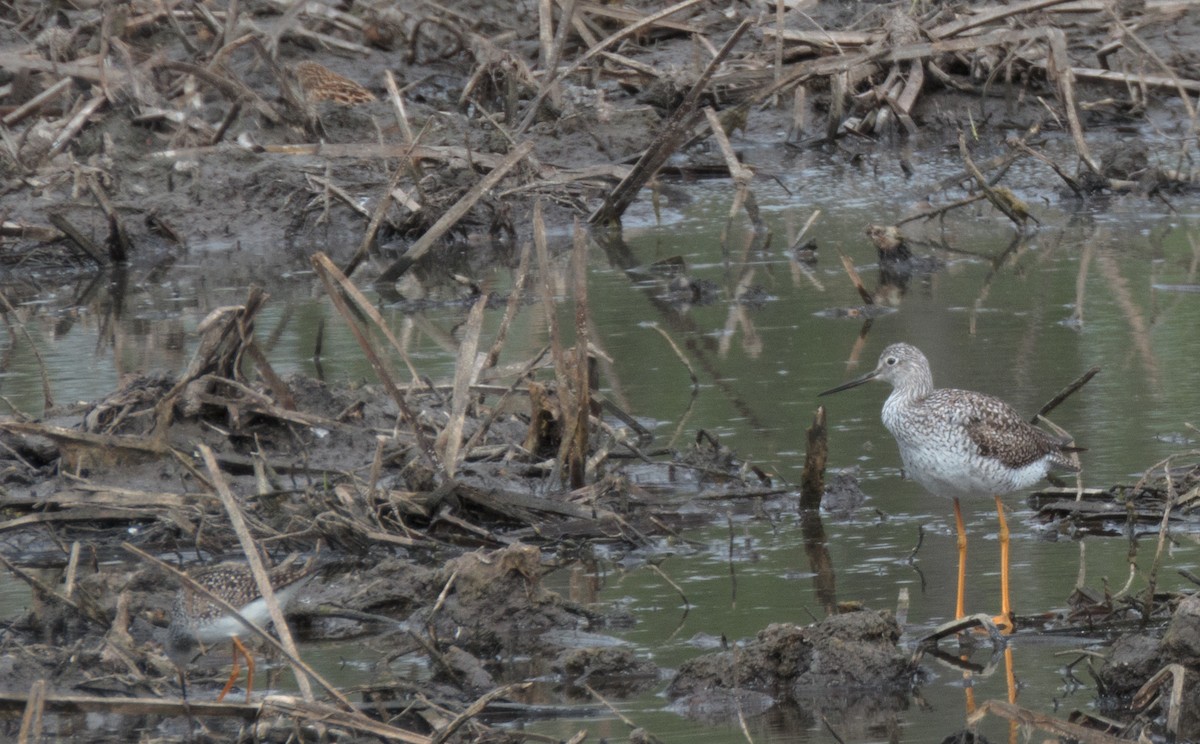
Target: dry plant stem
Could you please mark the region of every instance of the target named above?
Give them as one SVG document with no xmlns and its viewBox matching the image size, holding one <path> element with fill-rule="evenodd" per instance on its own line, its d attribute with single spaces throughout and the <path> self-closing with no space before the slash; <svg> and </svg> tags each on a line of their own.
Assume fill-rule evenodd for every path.
<svg viewBox="0 0 1200 744">
<path fill-rule="evenodd" d="M 93 622 L 99 623 L 102 627 L 107 628 L 109 624 L 107 617 L 90 617 L 82 606 L 68 597 L 61 594 L 37 577 L 30 574 L 11 562 L 4 554 L 0 552 L 0 565 L 48 599 L 53 599 L 70 607 Z"/>
<path fill-rule="evenodd" d="M 1077 197 L 1082 198 L 1085 196 L 1077 180 L 1068 174 L 1053 160 L 1042 153 L 1038 152 L 1032 148 L 1023 140 L 1010 143 L 1010 146 L 1048 165 L 1073 192 Z"/>
<path fill-rule="evenodd" d="M 182 61 L 166 60 L 154 60 L 151 69 L 167 69 L 192 75 L 216 89 L 232 102 L 250 103 L 256 112 L 273 124 L 281 124 L 284 118 L 272 106 L 242 82 L 225 77 L 202 67 Z"/>
<path fill-rule="evenodd" d="M 386 217 L 392 203 L 392 194 L 398 187 L 402 179 L 410 173 L 410 168 L 405 167 L 404 162 L 411 162 L 406 159 L 397 165 L 385 189 L 377 200 L 375 209 L 360 242 L 358 249 L 341 269 L 343 275 L 350 277 L 368 256 L 379 229 Z"/>
<path fill-rule="evenodd" d="M 624 212 L 635 199 L 643 186 L 690 135 L 701 116 L 696 109 L 703 92 L 721 64 L 751 25 L 750 20 L 741 23 L 706 67 L 680 104 L 660 127 L 657 135 L 630 172 L 613 190 L 606 198 L 604 202 L 588 219 L 589 224 L 611 224 L 619 221 Z"/>
<path fill-rule="evenodd" d="M 16 319 L 16 324 L 27 343 L 38 364 L 42 384 L 43 398 L 43 413 L 47 413 L 54 406 L 54 402 L 45 361 L 40 352 L 38 346 L 31 337 L 24 323 L 19 320 L 20 316 L 2 291 L 0 291 L 0 301 L 3 305 L 9 317 Z"/>
<path fill-rule="evenodd" d="M 67 76 L 59 80 L 47 89 L 15 109 L 0 120 L 6 126 L 11 127 L 17 124 L 49 102 L 71 88 L 73 81 L 71 77 Z"/>
<path fill-rule="evenodd" d="M 63 583 L 64 587 L 64 596 L 71 597 L 74 593 L 81 549 L 81 545 L 79 541 L 74 541 L 72 544 Z"/>
<path fill-rule="evenodd" d="M 207 445 L 200 444 L 198 448 L 215 490 L 227 512 L 231 526 L 238 537 L 244 554 L 283 646 L 290 657 L 299 659 L 299 655 L 282 611 L 275 596 L 274 590 L 253 537 L 250 533 L 243 515 L 235 497 L 228 485 L 212 451 Z M 312 688 L 307 677 L 297 674 L 295 678 L 306 701 L 314 700 Z"/>
<path fill-rule="evenodd" d="M 375 350 L 371 342 L 358 326 L 339 288 L 353 287 L 323 253 L 315 253 L 311 260 L 326 289 L 328 295 L 343 318 L 389 395 L 396 403 L 405 422 L 410 427 L 418 445 L 418 452 L 428 467 L 445 475 L 445 470 L 418 421 L 408 405 L 405 395 L 396 385 L 382 358 Z M 373 319 L 389 338 L 394 342 L 381 317 L 376 313 Z M 361 298 L 357 288 L 353 288 L 354 294 Z"/>
<path fill-rule="evenodd" d="M 1101 173 L 1098 162 L 1092 157 L 1082 131 L 1074 96 L 1073 75 L 1070 65 L 1065 34 L 1062 29 L 1053 27 L 1043 29 L 1048 47 L 1047 74 L 1058 82 L 1059 94 L 1067 118 L 1068 124 L 1078 155 L 1092 172 L 1097 174 Z"/>
<path fill-rule="evenodd" d="M 362 216 L 370 219 L 372 215 L 366 208 L 359 204 L 356 198 L 352 196 L 341 187 L 336 184 L 328 177 L 309 174 L 307 178 L 313 183 L 319 186 L 325 191 L 324 200 L 328 206 L 330 194 L 342 200 L 345 205 Z M 348 266 L 343 268 L 343 273 L 352 274 L 355 266 Z M 355 258 L 361 260 L 357 253 Z M 329 207 L 326 206 L 326 213 Z"/>
<path fill-rule="evenodd" d="M 668 333 L 656 324 L 650 327 L 659 333 L 664 339 L 688 372 L 692 385 L 692 396 L 693 400 L 699 392 L 699 380 L 694 368 L 682 351 Z"/>
<path fill-rule="evenodd" d="M 393 105 L 404 144 L 414 147 L 420 142 L 421 136 L 431 125 L 433 119 L 427 120 L 420 133 L 415 135 L 410 124 L 403 96 L 391 71 L 387 70 L 385 74 L 385 84 L 388 91 L 388 96 Z M 408 169 L 416 188 L 419 190 L 424 174 L 419 158 L 407 157 Z"/>
<path fill-rule="evenodd" d="M 866 305 L 871 305 L 875 304 L 875 299 L 866 287 L 857 271 L 851 258 L 844 254 L 840 248 L 836 248 L 844 269 L 862 299 Z"/>
<path fill-rule="evenodd" d="M 1178 93 L 1188 115 L 1192 128 L 1193 138 L 1197 135 L 1198 122 L 1196 109 L 1183 83 L 1171 67 L 1152 49 L 1118 16 L 1113 7 L 1105 5 L 1105 9 L 1108 13 L 1111 21 L 1121 32 L 1122 43 L 1132 41 L 1135 46 L 1158 66 L 1172 82 Z"/>
<path fill-rule="evenodd" d="M 543 80 L 538 93 L 530 104 L 527 114 L 515 131 L 515 135 L 523 133 L 535 122 L 542 103 L 552 88 L 562 79 L 573 73 L 587 61 L 600 52 L 662 19 L 695 5 L 699 4 L 702 0 L 685 0 L 661 11 L 646 17 L 640 21 L 630 25 L 591 46 L 586 52 L 561 71 L 554 70 Z"/>
<path fill-rule="evenodd" d="M 404 730 L 370 718 L 356 711 L 348 712 L 320 703 L 302 703 L 289 696 L 277 696 L 266 699 L 262 706 L 251 709 L 251 712 L 260 714 L 264 717 L 277 713 L 296 719 L 324 726 L 355 731 L 387 741 L 403 742 L 405 744 L 430 744 L 429 737 Z"/>
<path fill-rule="evenodd" d="M 180 702 L 155 698 L 106 697 L 77 695 L 48 695 L 45 699 L 44 709 L 66 715 L 76 715 L 87 712 L 99 713 L 106 716 L 119 715 L 150 715 L 163 717 L 185 715 L 185 708 Z M 195 716 L 215 716 L 253 721 L 262 711 L 262 706 L 239 703 L 207 703 L 192 700 L 189 704 Z M 16 709 L 28 703 L 30 693 L 23 691 L 18 693 L 0 692 L 0 707 L 7 711 Z"/>
<path fill-rule="evenodd" d="M 504 697 L 517 690 L 525 690 L 533 685 L 527 682 L 505 685 L 489 692 L 475 700 L 470 706 L 452 720 L 432 738 L 431 744 L 441 744 L 446 741 L 464 724 L 471 719 L 477 716 L 494 700 Z"/>
<path fill-rule="evenodd" d="M 569 32 L 574 23 L 576 16 L 576 0 L 564 0 L 561 4 L 559 24 L 555 32 L 549 55 L 544 66 L 545 74 L 553 77 L 557 67 L 562 58 L 562 54 L 568 37 Z M 557 95 L 557 79 L 549 90 L 550 95 Z M 554 0 L 547 0 L 548 4 Z"/>
<path fill-rule="evenodd" d="M 495 367 L 498 361 L 500 352 L 506 339 L 508 331 L 520 307 L 529 273 L 532 247 L 529 241 L 523 241 L 514 283 L 507 302 L 504 315 L 496 332 L 496 337 L 481 368 L 489 370 Z"/>
<path fill-rule="evenodd" d="M 753 178 L 753 171 L 740 163 L 716 112 L 710 107 L 704 107 L 703 112 L 728 168 L 731 176 L 739 191 L 748 187 Z M 735 210 L 731 208 L 731 217 Z"/>
<path fill-rule="evenodd" d="M 942 39 L 959 35 L 966 31 L 993 23 L 1009 17 L 1025 14 L 1066 3 L 1072 0 L 1030 0 L 1021 3 L 984 9 L 979 12 L 968 15 L 960 19 L 929 30 L 929 35 L 935 39 Z"/>
<path fill-rule="evenodd" d="M 1172 681 L 1169 697 L 1167 699 L 1167 718 L 1165 727 L 1172 737 L 1178 737 L 1180 720 L 1184 703 L 1185 683 L 1189 675 L 1186 667 L 1178 663 L 1172 663 L 1162 668 L 1145 683 L 1135 694 L 1130 704 L 1132 709 L 1141 712 L 1151 705 L 1168 678 Z"/>
<path fill-rule="evenodd" d="M 396 115 L 397 123 L 400 128 L 403 143 L 407 145 L 417 144 L 412 130 L 402 96 L 397 83 L 391 70 L 385 70 L 385 84 Z"/>
<path fill-rule="evenodd" d="M 1008 702 L 992 699 L 986 701 L 975 711 L 967 716 L 967 727 L 975 727 L 989 715 L 994 715 L 1005 720 L 1017 722 L 1028 731 L 1039 730 L 1046 732 L 1057 740 L 1070 740 L 1086 744 L 1128 744 L 1128 740 L 1076 724 L 1065 721 Z"/>
<path fill-rule="evenodd" d="M 740 695 L 738 696 L 736 686 L 734 692 L 734 697 L 739 728 L 747 744 L 754 744 L 744 713 Z M 827 726 L 839 744 L 844 744 L 844 741 L 833 730 L 829 724 L 824 714 L 822 714 L 822 720 L 825 720 Z M 734 659 L 734 666 L 736 670 L 739 651 L 738 647 L 734 645 L 732 652 Z M 735 671 L 733 675 L 734 680 L 738 679 L 737 672 Z"/>
<path fill-rule="evenodd" d="M 652 742 L 661 742 L 659 738 L 648 732 L 645 732 L 644 728 L 639 726 L 621 711 L 613 705 L 587 682 L 582 683 L 583 688 L 620 720 L 631 729 L 642 729 Z"/>
<path fill-rule="evenodd" d="M 451 400 L 451 411 L 450 420 L 439 435 L 438 450 L 447 473 L 451 478 L 455 475 L 460 456 L 463 428 L 471 399 L 470 388 L 475 381 L 478 369 L 477 360 L 480 335 L 489 295 L 484 294 L 475 303 L 468 315 L 455 367 L 454 385 Z"/>
<path fill-rule="evenodd" d="M 336 144 L 308 143 L 295 144 L 261 145 L 261 152 L 267 154 L 300 157 L 318 156 L 330 159 L 344 158 L 359 159 L 410 157 L 421 160 L 430 160 L 446 163 L 450 161 L 470 162 L 474 166 L 494 169 L 502 165 L 503 157 L 472 150 L 462 146 L 403 145 L 390 143 Z M 195 158 L 210 155 L 225 155 L 236 146 L 225 145 L 216 147 L 183 147 L 153 152 L 151 157 L 167 159 Z M 598 170 L 588 169 L 577 171 L 583 177 L 610 176 L 612 167 L 603 167 Z"/>
<path fill-rule="evenodd" d="M 1148 622 L 1152 615 L 1154 607 L 1154 596 L 1157 585 L 1157 576 L 1160 568 L 1165 547 L 1170 538 L 1170 515 L 1178 500 L 1178 495 L 1172 479 L 1168 461 L 1163 466 L 1164 478 L 1166 482 L 1168 498 L 1164 507 L 1153 560 L 1147 576 L 1147 584 L 1143 609 L 1143 622 Z"/>
<path fill-rule="evenodd" d="M 895 223 L 896 227 L 918 220 L 929 220 L 935 217 L 942 216 L 951 211 L 987 198 L 984 194 L 978 194 L 969 196 L 946 205 L 904 217 Z"/>
<path fill-rule="evenodd" d="M 1172 88 L 1192 93 L 1200 93 L 1200 81 L 1169 76 L 1138 73 L 1124 73 L 1103 69 L 1072 67 L 1071 72 L 1078 78 L 1115 83 L 1129 87 L 1143 87 Z"/>
<path fill-rule="evenodd" d="M 820 216 L 821 210 L 815 209 L 803 226 L 789 247 L 789 250 L 793 250 L 801 245 L 804 238 Z"/>
<path fill-rule="evenodd" d="M 806 433 L 807 444 L 801 482 L 801 492 L 799 504 L 801 510 L 810 510 L 819 509 L 824 491 L 824 474 L 828 452 L 826 411 L 824 406 L 818 406 L 813 422 Z"/>
<path fill-rule="evenodd" d="M 502 391 L 499 399 L 476 429 L 473 435 L 463 447 L 464 457 L 468 457 L 490 429 L 495 420 L 501 415 L 504 403 L 509 397 L 528 376 L 549 350 L 548 346 L 542 348 L 526 365 L 510 386 Z M 478 390 L 478 386 L 472 386 L 472 390 Z"/>
<path fill-rule="evenodd" d="M 26 744 L 43 741 L 44 727 L 44 717 L 46 697 L 46 679 L 38 679 L 33 684 L 26 702 L 17 739 L 17 744 Z"/>
<path fill-rule="evenodd" d="M 737 605 L 737 579 L 736 568 L 734 560 L 735 552 L 735 536 L 734 525 L 731 512 L 727 512 L 726 515 L 728 531 L 727 562 L 730 578 L 730 605 L 731 609 L 736 609 Z"/>
<path fill-rule="evenodd" d="M 977 184 L 991 203 L 995 207 L 1013 222 L 1019 230 L 1024 226 L 1024 219 L 1012 211 L 1004 199 L 997 195 L 971 159 L 967 145 L 965 132 L 960 130 L 958 139 L 960 153 L 967 170 L 975 180 Z"/>
<path fill-rule="evenodd" d="M 646 563 L 647 567 L 656 573 L 676 591 L 680 596 L 686 609 L 690 609 L 692 607 L 686 595 L 680 586 L 655 563 Z"/>
<path fill-rule="evenodd" d="M 1046 416 L 1059 405 L 1089 382 L 1093 377 L 1101 371 L 1101 367 L 1093 366 L 1065 387 L 1040 408 L 1030 422 L 1035 424 L 1037 419 Z"/>
<path fill-rule="evenodd" d="M 348 298 L 354 302 L 356 308 L 370 319 L 385 337 L 404 362 L 414 382 L 420 379 L 420 375 L 413 364 L 406 350 L 392 332 L 390 328 L 373 304 L 361 292 L 346 275 L 341 273 L 325 254 L 317 253 L 311 258 L 315 268 L 319 262 L 318 273 L 323 276 L 327 274 L 335 281 Z"/>
<path fill-rule="evenodd" d="M 438 240 L 465 216 L 478 200 L 497 185 L 509 171 L 533 151 L 533 141 L 526 141 L 517 146 L 507 157 L 485 177 L 477 183 L 452 206 L 398 259 L 386 268 L 376 281 L 381 284 L 394 282 L 417 260 L 432 248 Z"/>
<path fill-rule="evenodd" d="M 49 161 L 56 157 L 73 140 L 75 136 L 83 127 L 91 116 L 104 104 L 108 102 L 107 97 L 101 94 L 90 99 L 80 110 L 62 129 L 43 158 L 44 161 Z"/>
<path fill-rule="evenodd" d="M 572 259 L 575 301 L 575 321 L 574 398 L 573 429 L 571 437 L 571 451 L 569 459 L 571 489 L 584 487 L 586 479 L 585 464 L 589 448 L 588 427 L 592 403 L 589 356 L 589 315 L 587 281 L 588 236 L 582 225 L 576 220 Z"/>
<path fill-rule="evenodd" d="M 549 63 L 551 59 L 554 33 L 553 20 L 553 12 L 554 4 L 553 0 L 537 0 L 538 18 L 539 62 L 543 70 L 552 68 Z"/>
<path fill-rule="evenodd" d="M 818 58 L 800 63 L 784 78 L 777 83 L 765 87 L 753 96 L 752 102 L 757 104 L 769 99 L 779 92 L 814 78 L 827 77 L 861 68 L 872 63 L 891 63 L 928 58 L 947 53 L 975 51 L 988 46 L 1008 45 L 1045 37 L 1046 33 L 1042 27 L 1025 29 L 996 31 L 961 39 L 947 39 L 931 42 L 918 42 L 896 46 L 891 49 L 871 49 L 860 53 Z"/>
<path fill-rule="evenodd" d="M 566 374 L 567 366 L 557 316 L 551 279 L 552 269 L 550 261 L 541 199 L 534 202 L 533 215 L 533 234 L 539 268 L 540 290 L 542 306 L 550 337 L 551 353 L 558 391 L 558 403 L 564 422 L 568 419 L 569 410 L 565 403 L 565 397 L 571 384 Z M 558 483 L 561 476 L 562 456 L 560 451 L 560 457 L 556 458 L 551 478 Z"/>
</svg>

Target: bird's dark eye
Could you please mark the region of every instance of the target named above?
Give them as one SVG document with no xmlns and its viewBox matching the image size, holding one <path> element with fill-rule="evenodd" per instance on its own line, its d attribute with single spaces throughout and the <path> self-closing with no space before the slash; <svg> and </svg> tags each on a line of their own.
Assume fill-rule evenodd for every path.
<svg viewBox="0 0 1200 744">
<path fill-rule="evenodd" d="M 898 363 L 898 359 L 895 357 L 888 357 L 885 362 L 888 366 L 893 366 Z"/>
</svg>

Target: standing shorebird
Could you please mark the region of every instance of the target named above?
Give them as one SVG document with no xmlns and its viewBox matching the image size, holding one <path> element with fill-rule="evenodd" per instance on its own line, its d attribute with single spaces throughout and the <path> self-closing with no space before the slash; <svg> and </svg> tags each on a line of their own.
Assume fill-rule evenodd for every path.
<svg viewBox="0 0 1200 744">
<path fill-rule="evenodd" d="M 240 671 L 238 662 L 239 652 L 246 660 L 247 669 L 246 702 L 250 702 L 255 666 L 253 657 L 239 639 L 250 631 L 226 610 L 187 586 L 182 586 L 176 595 L 166 636 L 165 652 L 178 668 L 183 695 L 186 700 L 185 668 L 202 650 L 201 645 L 232 639 L 232 673 L 216 701 L 222 701 L 231 689 Z M 192 580 L 238 609 L 243 618 L 260 627 L 270 622 L 269 611 L 248 565 L 241 563 L 224 563 L 202 568 L 188 574 Z M 269 571 L 270 581 L 280 608 L 284 608 L 316 569 L 315 560 L 302 564 L 286 562 Z"/>
<path fill-rule="evenodd" d="M 819 394 L 823 396 L 845 390 L 876 379 L 891 383 L 894 389 L 883 405 L 882 421 L 897 442 L 906 474 L 935 495 L 953 498 L 959 562 L 955 618 L 964 617 L 965 560 L 967 543 L 959 497 L 993 496 L 1000 522 L 1002 615 L 995 622 L 1009 633 L 1013 627 L 1009 588 L 1009 533 L 1000 496 L 1035 485 L 1053 470 L 1079 472 L 1079 466 L 1066 455 L 1081 450 L 1024 421 L 1009 405 L 997 398 L 977 392 L 953 389 L 935 389 L 927 358 L 914 346 L 901 343 L 889 345 L 881 354 L 877 367 L 867 374 Z"/>
</svg>

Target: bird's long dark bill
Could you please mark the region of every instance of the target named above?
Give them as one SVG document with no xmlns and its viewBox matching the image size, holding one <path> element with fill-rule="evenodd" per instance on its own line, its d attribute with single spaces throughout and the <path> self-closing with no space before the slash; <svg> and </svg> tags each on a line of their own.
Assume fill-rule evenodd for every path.
<svg viewBox="0 0 1200 744">
<path fill-rule="evenodd" d="M 875 370 L 860 377 L 819 393 L 819 397 L 843 391 L 864 384 L 873 380 L 877 375 Z"/>
</svg>

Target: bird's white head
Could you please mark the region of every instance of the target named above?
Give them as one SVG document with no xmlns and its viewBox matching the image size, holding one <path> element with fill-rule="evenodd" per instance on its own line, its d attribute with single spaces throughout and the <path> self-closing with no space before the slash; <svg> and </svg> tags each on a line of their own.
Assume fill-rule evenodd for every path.
<svg viewBox="0 0 1200 744">
<path fill-rule="evenodd" d="M 818 394 L 822 396 L 859 386 L 873 380 L 888 381 L 896 388 L 915 395 L 926 395 L 932 391 L 932 377 L 927 359 L 920 350 L 906 343 L 895 343 L 885 348 L 881 354 L 876 368 L 867 374 Z"/>
</svg>

